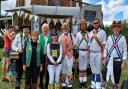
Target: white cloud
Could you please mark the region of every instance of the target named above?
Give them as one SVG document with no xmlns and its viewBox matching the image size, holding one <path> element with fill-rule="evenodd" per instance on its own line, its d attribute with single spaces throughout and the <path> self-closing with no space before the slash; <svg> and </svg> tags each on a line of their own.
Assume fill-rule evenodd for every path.
<svg viewBox="0 0 128 89">
<path fill-rule="evenodd" d="M 16 0 L 9 0 L 5 1 L 2 1 L 1 4 L 1 9 L 3 10 L 15 8 L 16 4 Z"/>
<path fill-rule="evenodd" d="M 110 25 L 114 19 L 115 20 L 116 20 L 115 17 L 116 14 L 120 12 L 124 12 L 123 15 L 122 21 L 123 20 L 125 19 L 128 18 L 128 5 L 123 5 L 125 4 L 125 0 L 107 0 L 107 3 L 106 0 L 101 0 L 98 2 L 96 2 L 94 3 L 95 0 L 82 0 L 85 2 L 91 4 L 102 4 L 103 17 L 103 21 L 105 25 L 106 24 Z"/>
<path fill-rule="evenodd" d="M 4 10 L 15 8 L 16 4 L 16 0 L 5 0 L 7 1 L 2 1 L 1 4 L 1 9 L 2 15 L 5 15 L 7 12 Z M 10 13 L 7 14 L 10 15 Z"/>
<path fill-rule="evenodd" d="M 114 19 L 115 20 L 116 20 L 114 16 L 118 13 L 120 12 L 124 12 L 124 14 L 122 20 L 126 19 L 127 17 L 128 19 L 128 5 L 123 5 L 125 4 L 125 0 L 108 0 L 108 4 L 107 2 L 104 1 L 106 0 L 103 0 L 97 3 L 98 4 L 102 4 L 103 18 L 104 22 L 103 20 L 104 24 L 106 24 L 110 25 Z"/>
<path fill-rule="evenodd" d="M 114 16 L 118 13 L 123 11 L 124 13 L 123 14 L 123 18 L 121 19 L 128 19 L 128 5 L 123 5 L 125 4 L 125 0 L 107 0 L 109 2 L 105 2 L 107 1 L 105 0 L 99 0 L 99 2 L 97 2 L 94 0 L 81 0 L 84 2 L 91 4 L 102 4 L 103 18 L 104 22 L 103 20 L 104 24 L 111 24 L 112 20 L 115 20 L 115 17 Z M 16 0 L 8 0 L 6 1 L 2 1 L 2 13 L 6 14 L 4 13 L 7 13 L 3 11 L 6 9 L 14 8 L 16 4 Z"/>
</svg>

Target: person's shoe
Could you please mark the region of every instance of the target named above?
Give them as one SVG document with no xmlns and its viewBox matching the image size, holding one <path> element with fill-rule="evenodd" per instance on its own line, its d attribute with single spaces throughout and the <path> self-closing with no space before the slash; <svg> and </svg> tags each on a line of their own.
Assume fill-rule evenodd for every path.
<svg viewBox="0 0 128 89">
<path fill-rule="evenodd" d="M 43 87 L 45 86 L 43 84 L 39 84 L 39 89 L 44 89 L 48 89 Z"/>
<path fill-rule="evenodd" d="M 80 83 L 79 88 L 82 88 L 82 83 Z"/>
<path fill-rule="evenodd" d="M 68 87 L 67 89 L 74 89 L 72 87 Z"/>
<path fill-rule="evenodd" d="M 20 81 L 16 81 L 16 85 L 15 89 L 20 89 Z"/>
<path fill-rule="evenodd" d="M 113 85 L 112 88 L 113 89 L 118 89 L 118 86 L 117 85 Z"/>
<path fill-rule="evenodd" d="M 19 89 L 21 88 L 16 86 L 15 89 Z"/>
<path fill-rule="evenodd" d="M 105 89 L 106 87 L 106 81 L 103 81 L 101 85 L 102 89 Z"/>
<path fill-rule="evenodd" d="M 9 82 L 9 80 L 5 77 L 3 77 L 2 80 L 2 82 Z"/>
<path fill-rule="evenodd" d="M 6 78 L 4 76 L 2 79 L 2 82 L 5 82 L 6 80 Z"/>
<path fill-rule="evenodd" d="M 66 86 L 62 86 L 62 89 L 66 89 Z"/>
<path fill-rule="evenodd" d="M 85 81 L 83 84 L 82 84 L 84 88 L 87 88 L 88 87 Z"/>
</svg>

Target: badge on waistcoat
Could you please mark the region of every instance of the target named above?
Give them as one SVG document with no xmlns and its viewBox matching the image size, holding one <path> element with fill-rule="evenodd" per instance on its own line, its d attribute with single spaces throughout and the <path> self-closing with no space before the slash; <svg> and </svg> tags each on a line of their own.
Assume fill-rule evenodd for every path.
<svg viewBox="0 0 128 89">
<path fill-rule="evenodd" d="M 52 56 L 54 57 L 58 57 L 57 50 L 52 50 Z"/>
</svg>

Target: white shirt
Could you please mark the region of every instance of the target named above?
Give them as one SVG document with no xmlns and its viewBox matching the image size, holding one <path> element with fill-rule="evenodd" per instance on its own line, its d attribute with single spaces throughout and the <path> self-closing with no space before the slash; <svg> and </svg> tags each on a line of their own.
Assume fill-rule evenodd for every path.
<svg viewBox="0 0 128 89">
<path fill-rule="evenodd" d="M 71 37 L 69 32 L 67 36 L 63 34 L 60 35 L 58 41 L 60 44 L 61 39 L 65 36 L 74 42 L 72 43 L 76 45 L 76 43 L 77 45 L 76 40 L 73 34 L 71 32 Z M 72 35 L 72 40 L 71 38 Z"/>
<path fill-rule="evenodd" d="M 127 58 L 127 49 L 126 38 L 123 36 L 121 36 L 121 37 L 117 44 L 121 53 L 123 53 L 122 56 L 123 56 L 123 60 L 126 60 Z M 113 45 L 113 43 L 111 35 L 110 35 L 107 40 L 105 48 L 104 57 L 108 56 L 107 55 L 107 50 L 109 53 L 109 51 Z M 114 48 L 110 56 L 113 57 L 119 57 L 116 50 L 114 49 L 116 48 Z"/>
<path fill-rule="evenodd" d="M 82 35 L 81 32 L 78 32 L 76 36 L 76 43 L 77 43 L 76 45 L 77 45 L 78 48 L 80 49 L 87 49 L 88 48 L 89 37 L 88 38 L 89 34 L 87 33 L 85 34 L 85 39 L 82 39 Z M 88 35 L 88 36 L 87 36 Z M 86 39 L 86 40 L 85 40 Z M 82 41 L 82 42 L 81 42 Z"/>
<path fill-rule="evenodd" d="M 12 43 L 12 50 L 14 51 L 18 51 L 18 49 L 24 48 L 25 35 L 23 33 L 22 40 L 21 42 L 21 33 L 18 33 Z M 28 40 L 30 40 L 30 36 L 28 36 Z"/>
<path fill-rule="evenodd" d="M 48 40 L 48 36 L 44 36 L 45 44 L 44 50 L 44 54 L 46 54 L 47 46 Z"/>
<path fill-rule="evenodd" d="M 94 38 L 91 42 L 91 39 L 93 35 L 93 31 L 95 31 L 95 29 L 91 31 L 89 35 L 89 41 L 90 51 L 101 51 L 101 49 L 99 45 L 98 44 Z M 106 32 L 100 28 L 98 30 L 97 37 L 103 46 L 104 45 L 106 44 Z"/>
</svg>

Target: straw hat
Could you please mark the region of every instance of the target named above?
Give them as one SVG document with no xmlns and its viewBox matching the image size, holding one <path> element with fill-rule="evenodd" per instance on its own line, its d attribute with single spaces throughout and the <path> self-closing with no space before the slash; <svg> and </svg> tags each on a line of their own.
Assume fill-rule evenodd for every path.
<svg viewBox="0 0 128 89">
<path fill-rule="evenodd" d="M 67 29 L 67 23 L 63 23 L 61 29 Z"/>
<path fill-rule="evenodd" d="M 85 20 L 86 19 L 81 19 L 80 22 L 80 24 L 84 24 L 83 23 L 87 24 Z"/>
<path fill-rule="evenodd" d="M 111 26 L 112 28 L 117 27 L 122 27 L 122 25 L 121 20 L 117 21 L 113 21 L 112 25 Z"/>
</svg>

